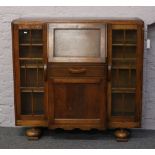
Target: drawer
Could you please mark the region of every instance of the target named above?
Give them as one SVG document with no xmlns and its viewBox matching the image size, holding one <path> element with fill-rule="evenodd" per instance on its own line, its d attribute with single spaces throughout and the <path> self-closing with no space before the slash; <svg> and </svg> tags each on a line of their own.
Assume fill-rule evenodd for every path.
<svg viewBox="0 0 155 155">
<path fill-rule="evenodd" d="M 48 75 L 49 79 L 51 77 L 60 77 L 64 76 L 69 77 L 95 77 L 99 76 L 104 77 L 106 76 L 106 67 L 107 69 L 106 65 L 87 65 L 83 64 L 79 65 L 71 64 L 66 65 L 60 64 L 54 65 L 50 64 L 48 67 Z"/>
</svg>

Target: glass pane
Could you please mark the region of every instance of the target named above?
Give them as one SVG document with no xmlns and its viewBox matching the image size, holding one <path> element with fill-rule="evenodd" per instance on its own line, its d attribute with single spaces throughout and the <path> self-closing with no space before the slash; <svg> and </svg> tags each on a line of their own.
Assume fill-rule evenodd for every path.
<svg viewBox="0 0 155 155">
<path fill-rule="evenodd" d="M 22 44 L 30 43 L 30 30 L 24 29 L 26 30 L 19 30 L 19 43 Z"/>
<path fill-rule="evenodd" d="M 119 44 L 124 43 L 124 30 L 113 30 L 112 33 L 112 43 L 115 44 Z"/>
<path fill-rule="evenodd" d="M 19 48 L 20 52 L 19 50 L 19 55 L 21 58 L 25 58 L 23 57 L 28 58 L 39 58 L 43 57 L 43 47 L 41 46 L 20 46 Z"/>
<path fill-rule="evenodd" d="M 31 51 L 31 57 L 42 58 L 43 56 L 43 47 L 41 46 L 32 46 Z"/>
<path fill-rule="evenodd" d="M 123 114 L 124 112 L 124 108 L 122 102 L 122 94 L 118 93 L 113 93 L 112 96 L 112 115 L 114 116 L 118 116 Z"/>
<path fill-rule="evenodd" d="M 123 58 L 124 52 L 124 47 L 122 46 L 113 46 L 112 49 L 112 57 L 115 58 Z"/>
<path fill-rule="evenodd" d="M 27 68 L 23 69 L 22 67 L 21 72 L 21 86 L 26 87 L 36 87 L 37 85 L 37 69 L 33 68 Z"/>
<path fill-rule="evenodd" d="M 39 68 L 38 71 L 38 77 L 37 81 L 38 79 L 37 86 L 39 87 L 43 87 L 44 85 L 44 72 L 43 68 Z"/>
<path fill-rule="evenodd" d="M 32 44 L 36 44 L 34 43 L 38 44 L 41 43 L 39 44 L 43 43 L 43 39 L 42 41 L 43 35 L 42 30 L 33 30 L 35 29 L 31 30 L 32 36 Z"/>
<path fill-rule="evenodd" d="M 27 93 L 21 93 L 21 114 L 27 115 L 32 114 L 32 97 L 31 93 L 25 92 Z"/>
<path fill-rule="evenodd" d="M 127 30 L 123 29 L 121 30 L 113 30 L 112 33 L 113 40 L 112 41 L 113 45 L 112 46 L 112 115 L 115 116 L 134 116 L 135 108 L 135 97 L 136 77 L 136 52 L 137 48 L 136 44 L 137 38 L 137 30 Z"/>
<path fill-rule="evenodd" d="M 29 66 L 34 67 L 32 66 L 37 67 L 43 67 L 43 63 L 44 65 L 43 60 L 34 60 L 28 59 L 26 60 L 21 60 L 20 63 L 21 67 L 27 66 L 31 67 Z"/>
<path fill-rule="evenodd" d="M 22 87 L 26 87 L 27 85 L 26 72 L 26 70 L 22 68 L 20 70 L 20 86 Z"/>
<path fill-rule="evenodd" d="M 42 93 L 35 93 L 33 94 L 34 100 L 34 114 L 40 115 L 38 114 L 43 114 L 43 110 L 44 112 L 43 108 L 43 104 L 44 100 L 43 102 L 44 98 L 44 94 Z"/>
<path fill-rule="evenodd" d="M 20 67 L 20 73 L 21 101 L 21 114 L 26 115 L 36 115 L 43 114 L 44 96 L 44 92 L 43 88 L 44 84 L 44 79 L 43 72 L 44 74 L 43 65 L 43 31 L 41 30 L 36 30 L 32 29 L 34 30 L 19 30 L 19 47 Z"/>
<path fill-rule="evenodd" d="M 33 87 L 37 86 L 37 80 L 36 82 L 37 76 L 37 70 L 33 68 L 31 69 L 27 69 L 27 82 L 26 80 L 27 84 L 28 87 Z"/>
<path fill-rule="evenodd" d="M 25 66 L 20 69 L 21 74 L 20 78 L 21 78 L 20 82 L 21 80 L 21 87 L 43 87 L 44 85 L 44 79 L 43 72 L 44 74 L 43 69 L 44 68 L 38 68 L 34 67 L 34 69 L 32 65 L 32 67 L 27 65 L 25 68 Z"/>
<path fill-rule="evenodd" d="M 131 82 L 130 83 L 132 88 L 135 88 L 136 86 L 136 70 L 134 69 L 132 70 L 131 71 L 131 81 L 130 79 Z"/>
<path fill-rule="evenodd" d="M 136 66 L 136 59 L 113 59 L 112 64 L 114 68 L 135 68 Z"/>
<path fill-rule="evenodd" d="M 126 43 L 130 43 L 133 44 L 131 43 L 135 44 L 137 39 L 137 30 L 126 30 L 126 36 L 125 40 L 126 38 Z"/>
<path fill-rule="evenodd" d="M 20 46 L 19 49 L 19 57 L 31 57 L 30 47 L 28 46 Z"/>
<path fill-rule="evenodd" d="M 113 46 L 112 49 L 112 57 L 115 58 L 135 58 L 136 56 L 136 46 Z"/>
<path fill-rule="evenodd" d="M 134 116 L 135 108 L 135 94 L 133 93 L 112 93 L 112 115 L 115 116 Z"/>
<path fill-rule="evenodd" d="M 22 92 L 21 95 L 21 114 L 26 115 L 32 115 L 32 114 L 36 115 L 43 114 L 44 110 L 43 107 L 44 93 L 42 92 Z"/>
<path fill-rule="evenodd" d="M 112 69 L 112 77 L 116 77 L 114 78 L 112 78 L 112 88 L 135 88 L 136 84 L 136 70 L 134 69 Z"/>
<path fill-rule="evenodd" d="M 119 70 L 119 82 L 118 83 L 119 87 L 128 87 L 129 85 L 129 70 L 125 69 L 121 69 L 123 70 Z"/>
<path fill-rule="evenodd" d="M 125 47 L 124 58 L 136 58 L 136 46 L 127 46 Z"/>
<path fill-rule="evenodd" d="M 86 29 L 80 30 L 75 30 L 69 29 L 67 30 L 61 29 L 57 30 L 55 30 L 55 42 L 54 56 L 57 57 L 100 57 L 100 30 L 84 30 Z"/>
<path fill-rule="evenodd" d="M 133 93 L 126 93 L 125 96 L 125 108 L 126 114 L 124 115 L 133 115 L 134 117 L 135 108 L 136 102 L 135 104 L 136 97 L 135 99 L 135 94 Z"/>
<path fill-rule="evenodd" d="M 117 88 L 117 87 L 121 87 L 124 88 L 129 87 L 129 71 L 126 69 L 113 69 L 112 72 L 112 77 L 116 77 L 114 78 L 112 78 L 112 87 Z"/>
</svg>

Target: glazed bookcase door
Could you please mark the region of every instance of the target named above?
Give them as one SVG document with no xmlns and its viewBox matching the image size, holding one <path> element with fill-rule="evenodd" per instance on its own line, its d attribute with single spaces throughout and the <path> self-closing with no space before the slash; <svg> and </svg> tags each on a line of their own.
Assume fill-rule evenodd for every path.
<svg viewBox="0 0 155 155">
<path fill-rule="evenodd" d="M 37 26 L 37 25 L 26 26 L 18 25 L 13 25 L 13 36 L 14 54 L 13 52 L 14 60 L 15 85 L 16 119 L 19 120 L 44 120 L 46 117 L 46 86 L 47 88 L 45 73 L 45 68 L 47 63 L 46 48 L 46 26 L 42 25 Z"/>
<path fill-rule="evenodd" d="M 142 28 L 137 25 L 113 25 L 108 27 L 109 37 L 108 48 L 109 46 L 108 69 L 109 78 L 108 87 L 108 102 L 109 114 L 110 126 L 115 127 L 115 122 L 121 122 L 117 123 L 117 127 L 129 127 L 130 125 L 134 127 L 138 127 L 140 125 L 141 103 L 142 67 L 142 43 L 141 45 L 142 39 Z"/>
</svg>

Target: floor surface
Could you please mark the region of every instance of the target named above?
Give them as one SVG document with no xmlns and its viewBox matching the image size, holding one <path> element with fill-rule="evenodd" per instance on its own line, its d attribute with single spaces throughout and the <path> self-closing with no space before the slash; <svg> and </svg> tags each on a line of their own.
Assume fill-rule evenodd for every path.
<svg viewBox="0 0 155 155">
<path fill-rule="evenodd" d="M 139 130 L 141 129 L 135 130 L 131 130 L 132 134 L 131 133 L 131 137 L 128 142 L 117 142 L 114 137 L 112 131 L 106 131 L 102 132 L 97 130 L 85 131 L 81 131 L 77 129 L 76 129 L 72 131 L 65 131 L 61 129 L 54 130 L 50 130 L 44 129 L 43 135 L 40 140 L 34 141 L 29 140 L 24 136 L 25 130 L 25 128 L 10 128 L 0 127 L 0 148 L 3 149 L 16 149 L 20 148 L 27 149 L 33 148 L 31 149 L 145 149 L 155 149 L 155 130 Z"/>
</svg>

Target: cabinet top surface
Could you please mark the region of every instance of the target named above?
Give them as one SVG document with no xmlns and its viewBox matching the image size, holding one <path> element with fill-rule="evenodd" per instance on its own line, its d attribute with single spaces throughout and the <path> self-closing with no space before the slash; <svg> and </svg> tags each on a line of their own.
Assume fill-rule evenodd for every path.
<svg viewBox="0 0 155 155">
<path fill-rule="evenodd" d="M 141 19 L 137 18 L 18 18 L 20 19 L 16 19 L 11 23 L 16 24 L 36 24 L 53 23 L 74 23 L 78 22 L 79 23 L 99 23 L 103 22 L 101 23 L 117 24 L 142 24 L 144 23 Z"/>
</svg>

